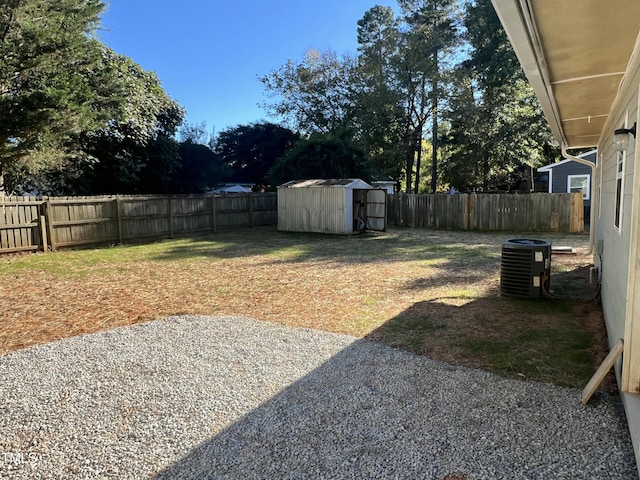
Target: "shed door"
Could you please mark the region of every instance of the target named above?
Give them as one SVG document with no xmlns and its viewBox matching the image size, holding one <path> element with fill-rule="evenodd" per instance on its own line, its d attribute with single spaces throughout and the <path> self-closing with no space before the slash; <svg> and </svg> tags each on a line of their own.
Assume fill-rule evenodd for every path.
<svg viewBox="0 0 640 480">
<path fill-rule="evenodd" d="M 369 190 L 365 190 L 366 194 L 366 227 L 368 230 L 381 231 L 386 231 L 386 221 L 387 199 L 387 195 L 386 190 L 380 189 L 373 189 Z"/>
</svg>

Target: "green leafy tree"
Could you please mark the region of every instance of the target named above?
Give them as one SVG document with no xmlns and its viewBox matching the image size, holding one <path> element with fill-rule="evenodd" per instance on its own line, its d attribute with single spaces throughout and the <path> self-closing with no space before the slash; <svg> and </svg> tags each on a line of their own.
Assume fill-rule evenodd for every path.
<svg viewBox="0 0 640 480">
<path fill-rule="evenodd" d="M 104 124 L 112 115 L 112 110 L 121 95 L 112 75 L 96 76 L 91 73 L 102 62 L 104 50 L 94 36 L 104 5 L 101 0 L 5 0 L 0 5 L 0 121 L 0 191 L 14 188 L 21 174 L 51 167 L 45 159 L 59 160 L 61 156 L 50 154 L 66 147 L 70 136 L 80 131 L 92 129 Z M 8 172 L 11 182 L 5 185 L 4 172 Z"/>
<path fill-rule="evenodd" d="M 465 15 L 466 39 L 470 47 L 469 59 L 458 69 L 456 86 L 452 97 L 450 114 L 452 129 L 449 136 L 450 154 L 443 166 L 443 174 L 448 182 L 462 190 L 474 188 L 483 191 L 501 191 L 513 189 L 527 176 L 531 168 L 550 161 L 557 155 L 550 132 L 534 94 L 526 79 L 508 40 L 492 7 L 488 2 L 475 2 L 468 5 Z"/>
<path fill-rule="evenodd" d="M 174 138 L 164 135 L 159 135 L 144 147 L 144 153 L 143 162 L 137 174 L 137 180 L 133 189 L 138 193 L 161 194 L 171 193 L 174 189 L 175 179 L 179 172 L 182 165 L 182 159 L 180 155 L 179 145 Z"/>
<path fill-rule="evenodd" d="M 304 134 L 351 131 L 350 142 L 359 143 L 380 173 L 402 182 L 407 192 L 424 191 L 422 176 L 428 177 L 432 193 L 444 186 L 454 186 L 459 189 L 478 188 L 486 191 L 508 188 L 533 167 L 553 158 L 554 152 L 550 133 L 539 107 L 489 1 L 425 0 L 399 0 L 400 16 L 389 7 L 376 6 L 367 11 L 358 23 L 358 58 L 347 61 L 310 52 L 300 64 L 290 63 L 262 79 L 273 101 L 270 112 L 287 120 Z M 423 166 L 425 155 L 431 156 L 429 172 Z M 431 149 L 422 148 L 426 139 Z"/>
<path fill-rule="evenodd" d="M 307 51 L 300 63 L 289 61 L 283 66 L 260 79 L 264 86 L 269 101 L 263 105 L 269 113 L 282 118 L 289 127 L 304 134 L 319 133 L 328 134 L 345 128 L 350 124 L 354 104 L 353 77 L 355 69 L 355 59 L 349 56 L 340 57 L 333 51 L 320 52 L 314 49 Z"/>
<path fill-rule="evenodd" d="M 122 100 L 112 108 L 109 120 L 99 128 L 72 133 L 64 148 L 66 161 L 56 167 L 58 181 L 52 185 L 40 184 L 38 189 L 50 193 L 103 194 L 108 193 L 160 193 L 172 184 L 171 177 L 180 167 L 180 158 L 173 137 L 184 116 L 184 110 L 163 90 L 155 73 L 146 71 L 126 56 L 118 54 L 103 46 L 102 61 L 92 73 L 97 77 L 110 76 L 117 79 L 119 88 L 123 95 Z M 51 179 L 51 168 L 46 175 Z M 87 74 L 89 82 L 93 78 Z"/>
<path fill-rule="evenodd" d="M 202 145 L 206 145 L 213 149 L 215 145 L 215 129 L 214 127 L 210 133 L 207 128 L 207 123 L 204 121 L 198 124 L 185 124 L 180 127 L 179 132 L 179 140 L 182 142 L 189 142 Z"/>
<path fill-rule="evenodd" d="M 351 140 L 351 135 L 343 132 L 341 135 L 337 134 L 324 135 L 316 134 L 307 139 L 299 141 L 284 157 L 279 160 L 269 173 L 269 178 L 271 185 L 277 186 L 292 180 L 296 180 L 316 178 L 360 178 L 368 182 L 372 177 L 374 171 L 363 149 Z"/>
<path fill-rule="evenodd" d="M 280 158 L 300 140 L 300 136 L 289 129 L 270 123 L 255 123 L 248 125 L 240 125 L 223 131 L 218 135 L 215 145 L 215 150 L 220 157 L 221 161 L 230 167 L 232 171 L 232 177 L 234 181 L 251 182 L 266 188 L 268 184 L 268 172 Z"/>
<path fill-rule="evenodd" d="M 402 15 L 397 18 L 390 7 L 376 6 L 369 10 L 358 23 L 359 56 L 358 61 L 360 83 L 358 101 L 359 125 L 362 129 L 364 142 L 381 172 L 399 181 L 402 171 L 405 176 L 404 184 L 407 192 L 419 190 L 422 154 L 422 144 L 428 120 L 432 119 L 432 143 L 436 144 L 432 162 L 436 165 L 438 117 L 438 109 L 446 82 L 445 72 L 451 66 L 442 58 L 448 58 L 459 41 L 455 26 L 456 12 L 452 0 L 400 0 Z M 434 182 L 436 175 L 432 173 Z"/>
<path fill-rule="evenodd" d="M 179 148 L 180 164 L 172 177 L 172 184 L 170 193 L 202 193 L 216 184 L 229 180 L 231 176 L 231 172 L 228 166 L 224 165 L 218 156 L 207 146 L 188 141 L 180 143 Z"/>
<path fill-rule="evenodd" d="M 184 111 L 162 88 L 156 75 L 143 69 L 129 58 L 102 46 L 102 60 L 86 78 L 89 83 L 106 76 L 116 79 L 123 97 L 112 107 L 108 121 L 98 128 L 70 133 L 58 152 L 59 160 L 56 164 L 29 174 L 23 182 L 44 193 L 57 194 L 149 193 L 161 193 L 172 187 L 172 174 L 180 168 L 178 146 L 173 137 L 184 116 Z"/>
</svg>

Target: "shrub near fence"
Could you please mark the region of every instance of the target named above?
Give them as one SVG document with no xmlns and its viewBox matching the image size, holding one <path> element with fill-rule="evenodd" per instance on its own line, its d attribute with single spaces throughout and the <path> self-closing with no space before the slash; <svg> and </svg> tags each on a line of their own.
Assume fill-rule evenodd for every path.
<svg viewBox="0 0 640 480">
<path fill-rule="evenodd" d="M 54 250 L 59 247 L 116 243 L 135 243 L 150 240 L 205 233 L 225 229 L 277 223 L 276 193 L 252 193 L 227 195 L 151 196 L 56 197 L 0 197 L 0 253 L 34 250 Z"/>
<path fill-rule="evenodd" d="M 508 231 L 554 232 L 576 233 L 584 231 L 583 197 L 581 193 L 552 194 L 544 193 L 532 194 L 468 194 L 388 195 L 388 223 L 420 228 L 455 230 Z"/>
</svg>

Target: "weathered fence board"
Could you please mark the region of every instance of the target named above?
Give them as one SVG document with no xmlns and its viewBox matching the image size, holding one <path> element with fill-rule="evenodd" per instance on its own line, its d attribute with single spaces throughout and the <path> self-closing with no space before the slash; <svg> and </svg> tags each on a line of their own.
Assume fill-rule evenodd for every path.
<svg viewBox="0 0 640 480">
<path fill-rule="evenodd" d="M 115 196 L 93 197 L 0 197 L 0 253 L 33 250 L 84 245 L 116 243 L 133 243 L 157 239 L 211 232 L 224 228 L 244 227 L 277 223 L 277 198 L 275 193 L 259 194 L 241 194 L 225 196 L 201 195 L 175 196 Z"/>
<path fill-rule="evenodd" d="M 114 198 L 100 198 L 60 199 L 50 198 L 48 202 L 47 220 L 51 226 L 50 230 L 51 234 L 49 241 L 53 249 L 60 247 L 64 247 L 80 245 L 88 245 L 94 243 L 114 243 L 119 241 L 117 226 L 116 203 Z"/>
<path fill-rule="evenodd" d="M 534 231 L 547 232 L 556 231 L 572 233 L 584 231 L 583 202 L 581 193 L 553 194 L 540 193 L 536 194 L 449 194 L 413 195 L 401 194 L 389 196 L 389 224 L 404 225 L 411 227 L 453 230 L 509 231 Z"/>
<path fill-rule="evenodd" d="M 4 200 L 0 197 L 0 244 L 2 251 L 11 252 L 15 252 L 33 250 L 37 250 L 41 242 L 40 229 L 40 202 L 30 200 L 29 197 L 11 197 L 9 202 L 5 196 Z"/>
</svg>

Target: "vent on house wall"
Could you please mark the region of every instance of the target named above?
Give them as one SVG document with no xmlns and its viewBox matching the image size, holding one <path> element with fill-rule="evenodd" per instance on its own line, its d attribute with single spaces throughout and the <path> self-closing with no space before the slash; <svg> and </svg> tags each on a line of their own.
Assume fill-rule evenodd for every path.
<svg viewBox="0 0 640 480">
<path fill-rule="evenodd" d="M 540 298 L 549 293 L 551 257 L 551 242 L 546 240 L 524 239 L 517 238 L 505 240 L 502 245 L 501 276 L 500 290 L 502 295 L 511 297 L 534 298 Z"/>
</svg>

